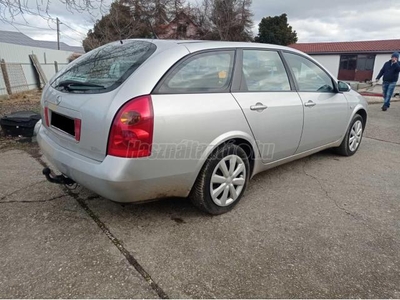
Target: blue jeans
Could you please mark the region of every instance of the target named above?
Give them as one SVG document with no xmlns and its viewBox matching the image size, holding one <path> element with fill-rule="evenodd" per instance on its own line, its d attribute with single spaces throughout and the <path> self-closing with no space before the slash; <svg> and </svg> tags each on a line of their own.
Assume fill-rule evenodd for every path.
<svg viewBox="0 0 400 300">
<path fill-rule="evenodd" d="M 396 84 L 396 82 L 390 82 L 384 81 L 382 87 L 383 90 L 384 106 L 388 108 L 390 107 L 390 102 L 391 98 L 393 95 Z"/>
</svg>

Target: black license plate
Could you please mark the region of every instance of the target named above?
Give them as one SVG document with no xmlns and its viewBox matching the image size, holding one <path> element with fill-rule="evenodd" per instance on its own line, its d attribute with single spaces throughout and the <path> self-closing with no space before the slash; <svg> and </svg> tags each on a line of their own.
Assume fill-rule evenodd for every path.
<svg viewBox="0 0 400 300">
<path fill-rule="evenodd" d="M 64 116 L 55 112 L 51 112 L 51 125 L 56 128 L 72 136 L 75 136 L 75 128 L 74 119 Z"/>
</svg>

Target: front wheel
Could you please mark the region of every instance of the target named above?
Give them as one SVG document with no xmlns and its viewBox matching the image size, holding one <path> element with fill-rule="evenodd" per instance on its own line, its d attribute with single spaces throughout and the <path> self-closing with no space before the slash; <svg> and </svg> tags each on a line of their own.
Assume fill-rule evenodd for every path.
<svg viewBox="0 0 400 300">
<path fill-rule="evenodd" d="M 345 138 L 343 140 L 341 145 L 337 148 L 337 152 L 341 155 L 346 156 L 350 156 L 354 155 L 357 151 L 361 143 L 363 135 L 364 127 L 364 121 L 361 115 L 356 114 L 353 118 L 347 131 L 346 134 Z"/>
<path fill-rule="evenodd" d="M 243 195 L 249 180 L 250 172 L 249 160 L 244 150 L 239 146 L 232 144 L 226 144 L 216 150 L 206 161 L 197 179 L 190 196 L 192 203 L 199 208 L 204 211 L 211 214 L 216 215 L 225 213 L 231 210 L 239 201 Z"/>
</svg>

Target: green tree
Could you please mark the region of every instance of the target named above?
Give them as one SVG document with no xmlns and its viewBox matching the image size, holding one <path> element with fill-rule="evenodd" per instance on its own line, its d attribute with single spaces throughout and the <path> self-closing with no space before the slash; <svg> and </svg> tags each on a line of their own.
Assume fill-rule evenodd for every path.
<svg viewBox="0 0 400 300">
<path fill-rule="evenodd" d="M 261 43 L 267 43 L 287 46 L 288 45 L 296 43 L 298 40 L 296 31 L 292 29 L 292 26 L 289 26 L 287 16 L 285 13 L 279 16 L 270 17 L 266 17 L 262 19 L 259 25 L 259 34 L 256 36 L 255 41 Z"/>
</svg>

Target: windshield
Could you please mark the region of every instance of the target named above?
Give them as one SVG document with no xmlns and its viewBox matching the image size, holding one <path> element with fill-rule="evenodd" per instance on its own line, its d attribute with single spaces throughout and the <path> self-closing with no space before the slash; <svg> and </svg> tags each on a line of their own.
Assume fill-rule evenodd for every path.
<svg viewBox="0 0 400 300">
<path fill-rule="evenodd" d="M 143 41 L 127 40 L 129 41 L 118 42 L 106 45 L 91 51 L 75 61 L 51 83 L 51 86 L 57 89 L 68 92 L 76 91 L 81 92 L 102 92 L 111 90 L 115 88 L 125 81 L 137 68 L 155 52 L 156 46 L 149 42 Z"/>
</svg>

